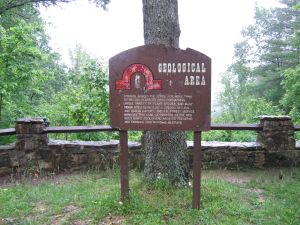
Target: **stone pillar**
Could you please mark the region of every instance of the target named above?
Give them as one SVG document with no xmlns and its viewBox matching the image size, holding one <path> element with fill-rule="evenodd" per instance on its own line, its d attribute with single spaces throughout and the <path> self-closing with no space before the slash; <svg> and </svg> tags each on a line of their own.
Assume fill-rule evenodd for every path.
<svg viewBox="0 0 300 225">
<path fill-rule="evenodd" d="M 272 152 L 280 152 L 295 151 L 295 147 L 294 126 L 292 122 L 291 117 L 287 116 L 260 116 L 260 123 L 262 127 L 262 131 L 258 132 L 257 142 L 261 143 L 262 147 L 267 151 Z"/>
<path fill-rule="evenodd" d="M 17 138 L 15 147 L 16 151 L 16 159 L 14 160 L 15 164 L 14 166 L 20 168 L 21 170 L 25 169 L 21 167 L 35 166 L 37 165 L 37 161 L 39 158 L 39 152 L 42 147 L 48 145 L 48 135 L 44 133 L 45 128 L 48 124 L 47 119 L 43 118 L 35 118 L 33 119 L 29 118 L 25 118 L 23 119 L 18 119 L 16 122 L 16 138 Z"/>
</svg>

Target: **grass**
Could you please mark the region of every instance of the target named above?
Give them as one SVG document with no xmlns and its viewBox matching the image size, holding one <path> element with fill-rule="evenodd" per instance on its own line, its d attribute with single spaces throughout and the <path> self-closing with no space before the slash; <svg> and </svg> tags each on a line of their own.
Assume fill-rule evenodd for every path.
<svg viewBox="0 0 300 225">
<path fill-rule="evenodd" d="M 291 169 L 253 170 L 244 172 L 240 171 L 204 171 L 202 182 L 202 206 L 200 210 L 191 209 L 192 192 L 191 188 L 183 189 L 175 189 L 162 180 L 153 185 L 145 185 L 142 180 L 142 173 L 133 171 L 130 174 L 131 200 L 124 203 L 120 202 L 119 174 L 117 170 L 102 172 L 88 172 L 76 175 L 60 176 L 49 179 L 40 179 L 36 180 L 28 179 L 15 181 L 12 186 L 0 186 L 0 224 L 115 224 L 194 224 L 300 224 L 300 171 L 296 167 Z"/>
</svg>

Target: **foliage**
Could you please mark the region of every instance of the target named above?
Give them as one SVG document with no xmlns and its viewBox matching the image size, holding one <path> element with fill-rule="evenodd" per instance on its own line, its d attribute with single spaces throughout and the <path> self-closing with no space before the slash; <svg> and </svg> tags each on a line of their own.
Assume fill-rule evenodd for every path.
<svg viewBox="0 0 300 225">
<path fill-rule="evenodd" d="M 58 62 L 59 56 L 55 53 L 47 46 L 48 38 L 45 34 L 43 24 L 36 14 L 36 22 L 31 22 L 32 18 L 28 21 L 16 17 L 10 21 L 10 18 L 14 15 L 6 16 L 0 18 L 0 66 L 0 127 L 7 127 L 12 125 L 15 119 L 28 115 L 35 116 L 39 116 L 39 112 L 35 106 L 44 103 L 43 94 L 49 94 L 55 90 L 55 88 L 50 90 L 46 88 L 50 83 L 59 80 L 60 76 L 63 75 L 63 71 Z M 33 9 L 28 7 L 30 13 Z"/>
<path fill-rule="evenodd" d="M 216 122 L 235 123 L 254 123 L 258 121 L 259 116 L 264 115 L 278 115 L 282 113 L 280 108 L 264 98 L 260 97 L 255 98 L 251 93 L 252 88 L 245 78 L 240 76 L 242 73 L 235 68 L 235 71 L 229 71 L 223 74 L 222 79 L 223 86 L 223 90 L 221 96 L 219 97 L 222 109 L 221 117 L 215 119 Z M 231 68 L 240 65 L 234 64 Z"/>
<path fill-rule="evenodd" d="M 27 5 L 22 8 L 16 8 L 4 14 L 0 19 L 0 113 L 0 128 L 13 127 L 16 119 L 23 117 L 48 117 L 53 125 L 85 125 L 108 124 L 108 80 L 106 68 L 99 60 L 92 57 L 84 50 L 80 47 L 77 47 L 72 54 L 72 64 L 69 69 L 59 63 L 59 54 L 52 51 L 48 44 L 49 39 L 45 34 L 45 28 L 37 10 L 31 5 Z M 67 136 L 63 138 L 68 138 L 89 140 L 94 139 L 106 139 L 116 137 L 116 134 L 83 134 Z M 12 12 L 19 12 L 23 13 L 19 16 L 15 16 Z M 0 142 L 5 143 L 9 139 L 2 138 Z M 29 10 L 24 13 L 24 9 Z"/>
<path fill-rule="evenodd" d="M 289 110 L 294 119 L 294 122 L 299 123 L 300 123 L 300 64 L 294 68 L 287 69 L 284 74 L 284 78 L 282 82 L 283 87 L 285 88 L 286 92 L 282 100 L 282 104 Z"/>
<path fill-rule="evenodd" d="M 215 119 L 218 121 L 239 123 L 252 123 L 257 121 L 257 117 L 261 115 L 271 115 L 289 114 L 293 116 L 295 122 L 299 122 L 299 108 L 297 105 L 297 96 L 298 92 L 297 87 L 297 74 L 300 55 L 300 36 L 299 32 L 300 24 L 300 9 L 294 6 L 299 2 L 291 0 L 281 0 L 283 6 L 270 9 L 255 7 L 255 23 L 247 27 L 241 32 L 244 38 L 243 40 L 235 45 L 235 51 L 234 60 L 222 77 L 223 90 L 220 95 L 219 100 L 222 110 L 221 116 Z"/>
<path fill-rule="evenodd" d="M 300 7 L 300 2 L 297 3 L 297 4 L 293 6 L 294 11 L 295 10 L 298 10 Z"/>
<path fill-rule="evenodd" d="M 80 125 L 98 125 L 109 124 L 108 87 L 108 76 L 102 63 L 97 59 L 90 56 L 81 46 L 77 46 L 71 54 L 71 65 L 66 73 L 67 81 L 62 91 L 57 93 L 53 98 L 53 100 L 50 104 L 55 106 L 55 109 L 51 112 L 47 114 L 53 126 L 57 125 L 61 126 Z M 86 140 L 96 140 L 100 138 L 109 138 L 106 134 L 100 133 L 102 134 L 83 134 L 75 135 L 72 137 Z"/>
<path fill-rule="evenodd" d="M 1 15 L 13 10 L 18 9 L 25 7 L 29 5 L 36 4 L 36 5 L 40 4 L 47 7 L 52 5 L 56 5 L 59 3 L 68 3 L 76 0 L 17 0 L 9 1 L 1 0 L 0 3 L 0 15 Z M 101 7 L 104 9 L 106 9 L 107 4 L 111 1 L 109 0 L 89 0 L 89 2 L 91 2 L 95 4 L 96 6 Z"/>
<path fill-rule="evenodd" d="M 131 189 L 129 202 L 120 202 L 119 172 L 115 170 L 103 172 L 91 172 L 74 175 L 63 176 L 63 180 L 59 177 L 53 177 L 49 180 L 41 179 L 36 179 L 34 183 L 39 182 L 33 185 L 30 180 L 17 181 L 15 186 L 0 188 L 0 220 L 8 221 L 12 224 L 76 224 L 80 221 L 90 224 L 99 224 L 105 221 L 109 222 L 118 219 L 128 224 L 300 224 L 300 219 L 298 215 L 300 194 L 300 170 L 291 168 L 279 170 L 265 171 L 259 170 L 243 172 L 234 171 L 230 172 L 220 170 L 214 171 L 203 171 L 201 198 L 201 210 L 191 209 L 192 188 L 174 188 L 163 181 L 151 186 L 144 185 L 141 174 L 131 171 L 130 176 Z M 237 176 L 243 178 L 243 183 L 228 181 L 228 177 L 233 177 L 235 181 Z M 280 173 L 283 179 L 277 178 Z"/>
<path fill-rule="evenodd" d="M 294 32 L 296 28 L 296 21 L 300 14 L 287 5 L 287 7 L 276 8 L 269 10 L 256 7 L 255 21 L 256 20 L 255 24 L 250 26 L 241 32 L 249 43 L 254 43 L 252 46 L 252 52 L 248 56 L 250 62 L 257 65 L 253 67 L 253 84 L 254 88 L 252 94 L 255 96 L 260 96 L 273 103 L 278 104 L 284 92 L 280 84 L 282 78 L 281 75 L 284 70 L 298 63 L 299 47 L 293 43 Z M 288 5 L 289 1 L 282 1 L 284 3 Z"/>
<path fill-rule="evenodd" d="M 45 33 L 44 23 L 39 16 L 37 5 L 53 5 L 63 2 L 69 2 L 74 0 L 25 0 L 5 1 L 0 1 L 0 128 L 6 128 L 15 126 L 15 119 L 22 117 L 49 117 L 52 126 L 109 124 L 108 94 L 107 75 L 106 67 L 100 60 L 93 57 L 81 47 L 77 46 L 71 53 L 72 63 L 68 68 L 60 63 L 60 56 L 49 47 L 49 38 Z M 300 71 L 300 17 L 299 2 L 295 0 L 281 0 L 284 6 L 271 9 L 255 7 L 255 23 L 242 30 L 243 40 L 235 45 L 234 60 L 222 77 L 223 90 L 219 98 L 219 103 L 222 110 L 219 116 L 212 120 L 216 123 L 257 123 L 259 115 L 275 115 L 288 114 L 292 116 L 295 124 L 300 123 L 299 75 Z M 256 137 L 255 132 L 237 131 L 212 131 L 203 133 L 203 140 L 238 141 L 254 141 Z M 56 138 L 93 140 L 117 138 L 117 134 L 89 133 L 87 134 L 59 134 L 50 136 Z M 89 0 L 97 5 L 104 8 L 111 1 L 107 0 Z M 133 131 L 129 133 L 131 140 L 139 141 L 141 137 L 141 132 Z M 10 140 L 1 137 L 1 144 Z M 188 132 L 187 137 L 192 141 L 192 135 Z"/>
</svg>

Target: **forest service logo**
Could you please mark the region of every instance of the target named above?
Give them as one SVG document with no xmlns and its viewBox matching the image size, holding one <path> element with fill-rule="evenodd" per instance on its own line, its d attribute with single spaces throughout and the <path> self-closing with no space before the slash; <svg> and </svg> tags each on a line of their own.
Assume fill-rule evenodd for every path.
<svg viewBox="0 0 300 225">
<path fill-rule="evenodd" d="M 122 80 L 117 80 L 116 83 L 116 90 L 130 90 L 131 88 L 131 78 L 134 74 L 138 73 L 142 74 L 145 78 L 146 82 L 145 87 L 146 90 L 161 90 L 162 88 L 162 80 L 154 80 L 153 75 L 151 71 L 146 65 L 140 64 L 133 64 L 128 67 L 125 70 L 122 75 Z M 135 87 L 140 89 L 141 85 L 141 81 L 140 83 L 141 78 L 138 74 L 135 78 Z"/>
</svg>

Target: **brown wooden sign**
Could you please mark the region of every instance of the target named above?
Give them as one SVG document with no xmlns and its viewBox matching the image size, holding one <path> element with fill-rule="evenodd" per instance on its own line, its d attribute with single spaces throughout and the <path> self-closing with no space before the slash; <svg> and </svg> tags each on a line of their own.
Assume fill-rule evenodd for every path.
<svg viewBox="0 0 300 225">
<path fill-rule="evenodd" d="M 111 126 L 122 130 L 146 130 L 169 131 L 182 131 L 186 130 L 203 131 L 210 130 L 211 84 L 211 59 L 205 55 L 192 49 L 183 50 L 161 45 L 146 45 L 127 50 L 112 57 L 109 61 L 110 112 Z"/>
</svg>

